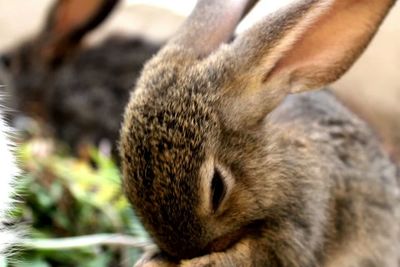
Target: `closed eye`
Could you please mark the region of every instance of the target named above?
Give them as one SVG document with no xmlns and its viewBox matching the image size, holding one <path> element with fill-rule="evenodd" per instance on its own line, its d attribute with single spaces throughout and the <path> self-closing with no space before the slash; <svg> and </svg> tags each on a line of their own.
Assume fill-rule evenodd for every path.
<svg viewBox="0 0 400 267">
<path fill-rule="evenodd" d="M 217 210 L 225 196 L 226 192 L 226 186 L 219 170 L 215 169 L 211 184 L 211 198 L 212 208 L 214 212 Z"/>
</svg>

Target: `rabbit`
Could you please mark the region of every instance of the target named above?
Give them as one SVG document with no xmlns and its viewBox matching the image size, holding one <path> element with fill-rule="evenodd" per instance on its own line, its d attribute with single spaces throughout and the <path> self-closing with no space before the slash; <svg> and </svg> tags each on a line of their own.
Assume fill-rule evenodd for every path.
<svg viewBox="0 0 400 267">
<path fill-rule="evenodd" d="M 118 4 L 119 0 L 84 1 L 75 0 L 69 1 L 57 0 L 49 12 L 46 22 L 39 34 L 23 42 L 15 48 L 3 53 L 1 57 L 3 64 L 2 78 L 13 101 L 11 108 L 40 121 L 48 133 L 52 134 L 72 146 L 76 152 L 81 144 L 98 144 L 103 140 L 107 140 L 116 148 L 114 144 L 118 138 L 124 107 L 129 99 L 129 93 L 137 78 L 144 62 L 159 50 L 160 45 L 135 36 L 127 37 L 115 35 L 109 37 L 100 44 L 87 47 L 83 43 L 85 37 L 105 20 Z M 14 113 L 15 118 L 22 113 Z"/>
<path fill-rule="evenodd" d="M 10 216 L 10 211 L 13 205 L 14 201 L 13 197 L 15 193 L 17 184 L 19 184 L 14 180 L 20 172 L 17 166 L 15 156 L 12 150 L 13 144 L 10 138 L 10 134 L 12 133 L 12 129 L 5 122 L 2 110 L 5 107 L 1 107 L 0 112 L 0 168 L 1 172 L 0 177 L 0 259 L 6 255 L 8 250 L 11 245 L 15 244 L 21 234 L 16 231 L 15 227 L 11 227 L 9 224 Z"/>
<path fill-rule="evenodd" d="M 135 266 L 200 266 L 349 267 L 400 267 L 400 182 L 398 168 L 381 148 L 379 141 L 368 125 L 351 112 L 330 92 L 323 88 L 343 75 L 368 45 L 396 0 L 299 0 L 269 15 L 230 42 L 230 37 L 237 24 L 254 1 L 239 1 L 199 0 L 194 10 L 177 33 L 145 66 L 125 110 L 119 146 L 125 194 L 157 247 L 156 251 L 145 254 Z"/>
</svg>

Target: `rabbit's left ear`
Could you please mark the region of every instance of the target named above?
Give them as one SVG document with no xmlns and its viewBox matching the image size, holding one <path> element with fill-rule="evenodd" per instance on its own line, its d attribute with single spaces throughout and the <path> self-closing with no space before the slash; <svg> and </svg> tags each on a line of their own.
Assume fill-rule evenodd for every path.
<svg viewBox="0 0 400 267">
<path fill-rule="evenodd" d="M 44 28 L 40 37 L 43 38 L 42 51 L 49 61 L 59 58 L 61 58 L 66 55 L 79 45 L 80 40 L 89 32 L 99 25 L 110 13 L 118 2 L 118 0 L 57 0 L 50 11 Z"/>
<path fill-rule="evenodd" d="M 299 0 L 286 9 L 278 12 L 265 19 L 242 34 L 230 45 L 224 51 L 217 51 L 216 56 L 233 66 L 233 84 L 225 88 L 224 97 L 227 101 L 224 112 L 229 120 L 251 125 L 260 120 L 271 110 L 288 94 L 319 88 L 336 80 L 344 74 L 365 49 L 393 4 L 396 0 Z"/>
<path fill-rule="evenodd" d="M 292 93 L 315 88 L 320 87 L 335 81 L 343 75 L 351 66 L 367 46 L 373 37 L 387 12 L 394 2 L 393 0 L 333 0 L 327 7 L 314 17 L 312 16 L 308 18 L 312 23 L 303 22 L 298 25 L 299 34 L 294 42 L 288 42 L 288 46 L 274 66 L 264 78 L 264 82 L 286 75 L 290 76 L 290 92 Z M 300 24 L 309 24 L 304 26 Z"/>
</svg>

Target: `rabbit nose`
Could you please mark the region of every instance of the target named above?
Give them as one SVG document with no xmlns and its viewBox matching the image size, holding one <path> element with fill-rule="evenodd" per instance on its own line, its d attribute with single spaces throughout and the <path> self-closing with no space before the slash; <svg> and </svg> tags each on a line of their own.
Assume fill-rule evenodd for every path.
<svg viewBox="0 0 400 267">
<path fill-rule="evenodd" d="M 0 64 L 4 67 L 9 68 L 11 64 L 11 60 L 10 56 L 9 56 L 6 54 L 1 54 L 0 57 Z"/>
</svg>

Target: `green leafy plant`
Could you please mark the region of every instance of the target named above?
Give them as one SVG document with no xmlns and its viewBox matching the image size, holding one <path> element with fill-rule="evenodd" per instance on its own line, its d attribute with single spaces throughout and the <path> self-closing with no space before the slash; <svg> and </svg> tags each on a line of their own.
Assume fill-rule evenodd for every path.
<svg viewBox="0 0 400 267">
<path fill-rule="evenodd" d="M 18 260 L 9 262 L 9 266 L 16 266 L 20 267 L 29 266 L 39 267 L 56 266 L 83 266 L 87 267 L 116 266 L 131 266 L 141 251 L 133 247 L 141 246 L 146 244 L 147 236 L 124 197 L 120 184 L 120 174 L 118 168 L 111 158 L 103 155 L 94 148 L 89 148 L 87 159 L 80 159 L 72 156 L 53 145 L 51 141 L 40 139 L 33 139 L 20 146 L 19 154 L 22 166 L 25 171 L 21 178 L 24 184 L 21 196 L 21 203 L 16 210 L 16 217 L 32 227 L 28 230 L 29 235 L 24 245 L 26 249 L 18 255 Z M 0 267 L 7 265 L 0 262 Z"/>
</svg>

